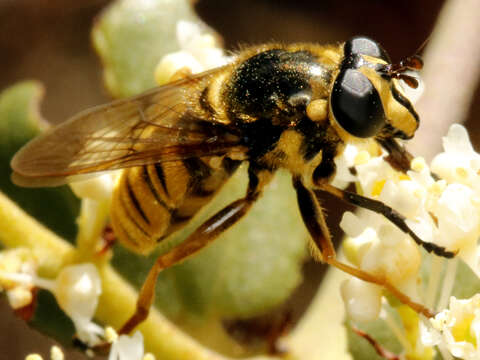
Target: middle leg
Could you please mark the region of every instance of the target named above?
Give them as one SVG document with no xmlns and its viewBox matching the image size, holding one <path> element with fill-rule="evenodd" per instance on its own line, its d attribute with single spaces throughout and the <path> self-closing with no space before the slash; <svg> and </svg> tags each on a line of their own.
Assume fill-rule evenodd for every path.
<svg viewBox="0 0 480 360">
<path fill-rule="evenodd" d="M 312 238 L 312 243 L 313 255 L 316 260 L 322 261 L 335 267 L 364 281 L 376 284 L 385 288 L 402 302 L 410 307 L 417 312 L 429 317 L 434 315 L 429 309 L 422 305 L 411 300 L 410 297 L 403 293 L 388 281 L 385 277 L 372 274 L 362 270 L 340 262 L 336 258 L 336 254 L 325 219 L 323 212 L 315 194 L 304 186 L 300 179 L 294 179 L 294 186 L 297 192 L 297 198 L 300 211 L 304 222 Z"/>
</svg>

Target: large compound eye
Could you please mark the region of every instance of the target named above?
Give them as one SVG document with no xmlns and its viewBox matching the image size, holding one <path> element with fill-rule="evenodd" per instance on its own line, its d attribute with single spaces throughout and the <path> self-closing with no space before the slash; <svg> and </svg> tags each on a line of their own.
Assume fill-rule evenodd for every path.
<svg viewBox="0 0 480 360">
<path fill-rule="evenodd" d="M 344 53 L 346 57 L 350 57 L 352 55 L 366 55 L 381 59 L 389 63 L 391 62 L 389 56 L 379 43 L 367 37 L 362 36 L 358 36 L 351 39 L 346 42 L 344 48 Z"/>
<path fill-rule="evenodd" d="M 350 69 L 346 69 L 339 74 L 334 84 L 331 96 L 331 106 L 333 114 L 336 120 L 344 130 L 353 135 L 358 137 L 365 138 L 376 135 L 385 123 L 385 116 L 384 111 L 379 94 L 369 79 L 358 70 Z"/>
</svg>

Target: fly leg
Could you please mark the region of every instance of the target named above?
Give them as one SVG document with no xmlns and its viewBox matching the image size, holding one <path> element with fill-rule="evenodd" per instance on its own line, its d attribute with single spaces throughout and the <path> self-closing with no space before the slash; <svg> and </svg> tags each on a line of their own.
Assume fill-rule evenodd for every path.
<svg viewBox="0 0 480 360">
<path fill-rule="evenodd" d="M 389 291 L 403 303 L 407 305 L 417 312 L 423 314 L 428 317 L 432 317 L 434 314 L 424 306 L 413 301 L 406 295 L 389 283 L 387 279 L 381 276 L 371 274 L 362 270 L 340 262 L 336 258 L 336 254 L 325 219 L 323 212 L 318 200 L 313 191 L 306 188 L 299 179 L 294 179 L 294 186 L 296 190 L 299 208 L 304 222 L 312 238 L 312 245 L 313 255 L 316 260 L 322 261 L 358 278 L 362 280 L 382 286 Z"/>
<path fill-rule="evenodd" d="M 114 245 L 117 240 L 115 234 L 111 225 L 106 225 L 103 230 L 102 235 L 103 244 L 102 244 L 101 248 L 97 251 L 97 255 L 102 256 L 106 254 Z"/>
<path fill-rule="evenodd" d="M 327 192 L 348 203 L 354 205 L 373 211 L 384 216 L 402 231 L 407 234 L 419 245 L 423 247 L 426 251 L 431 252 L 439 256 L 447 258 L 453 258 L 457 253 L 449 251 L 444 248 L 433 243 L 423 241 L 409 228 L 405 221 L 404 217 L 392 208 L 380 201 L 368 198 L 358 194 L 339 189 L 327 183 L 322 183 L 320 186 L 320 190 L 316 190 L 315 193 L 318 197 L 318 192 L 321 191 Z"/>
<path fill-rule="evenodd" d="M 135 312 L 126 322 L 119 331 L 120 334 L 124 334 L 129 333 L 147 317 L 155 295 L 155 286 L 159 273 L 163 270 L 186 259 L 208 245 L 221 234 L 240 220 L 248 211 L 260 195 L 263 188 L 271 178 L 271 172 L 267 170 L 256 170 L 250 164 L 249 173 L 249 183 L 246 195 L 244 198 L 235 201 L 228 205 L 208 219 L 201 225 L 180 244 L 165 254 L 160 255 L 150 270 L 138 296 Z"/>
</svg>

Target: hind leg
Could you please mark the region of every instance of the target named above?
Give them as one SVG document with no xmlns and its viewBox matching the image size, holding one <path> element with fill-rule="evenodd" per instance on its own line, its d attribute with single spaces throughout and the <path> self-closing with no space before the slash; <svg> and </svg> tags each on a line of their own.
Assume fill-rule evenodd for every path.
<svg viewBox="0 0 480 360">
<path fill-rule="evenodd" d="M 271 179 L 271 173 L 267 170 L 258 171 L 253 170 L 251 165 L 249 172 L 249 184 L 246 196 L 228 205 L 208 219 L 201 225 L 180 244 L 167 253 L 159 256 L 150 271 L 140 291 L 137 302 L 135 312 L 123 326 L 119 331 L 120 334 L 130 333 L 136 326 L 146 319 L 155 296 L 155 287 L 158 276 L 161 271 L 190 257 L 208 245 L 224 232 L 239 221 L 248 211 L 260 195 L 263 188 Z"/>
</svg>

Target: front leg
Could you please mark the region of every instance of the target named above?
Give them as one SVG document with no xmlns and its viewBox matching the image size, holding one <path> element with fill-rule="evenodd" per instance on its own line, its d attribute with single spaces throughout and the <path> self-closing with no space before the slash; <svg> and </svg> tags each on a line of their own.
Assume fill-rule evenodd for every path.
<svg viewBox="0 0 480 360">
<path fill-rule="evenodd" d="M 312 238 L 311 245 L 313 251 L 313 255 L 316 260 L 325 262 L 337 268 L 362 280 L 382 286 L 389 291 L 403 303 L 407 305 L 417 312 L 423 314 L 428 317 L 435 315 L 426 307 L 413 301 L 405 294 L 388 282 L 386 278 L 368 273 L 362 270 L 343 263 L 336 260 L 336 254 L 325 219 L 324 215 L 318 200 L 313 191 L 306 188 L 303 184 L 300 179 L 296 178 L 293 180 L 297 195 L 298 204 L 304 222 Z"/>
<path fill-rule="evenodd" d="M 412 231 L 405 221 L 405 218 L 399 213 L 392 208 L 380 201 L 365 197 L 356 193 L 345 191 L 335 187 L 326 182 L 319 185 L 319 190 L 314 191 L 319 198 L 319 192 L 327 192 L 348 203 L 354 205 L 373 211 L 384 216 L 402 231 L 410 236 L 417 244 L 421 246 L 427 251 L 446 258 L 453 258 L 457 253 L 449 251 L 444 248 L 433 243 L 423 241 Z"/>
</svg>

